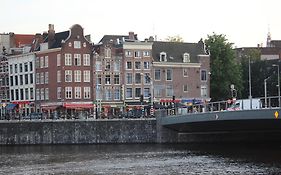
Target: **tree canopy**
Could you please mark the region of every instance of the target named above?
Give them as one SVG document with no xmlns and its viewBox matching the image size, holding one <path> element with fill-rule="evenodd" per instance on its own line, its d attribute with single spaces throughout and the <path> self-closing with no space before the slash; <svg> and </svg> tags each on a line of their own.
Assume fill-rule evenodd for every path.
<svg viewBox="0 0 281 175">
<path fill-rule="evenodd" d="M 213 32 L 213 35 L 208 35 L 208 37 L 205 41 L 208 50 L 210 54 L 211 79 L 210 90 L 211 90 L 210 94 L 212 101 L 225 100 L 231 97 L 231 93 L 230 86 L 233 84 L 237 92 L 238 97 L 241 96 L 241 92 L 243 89 L 242 83 L 241 66 L 239 62 L 235 61 L 235 55 L 232 46 L 233 44 L 229 42 L 223 34 L 218 35 Z"/>
</svg>

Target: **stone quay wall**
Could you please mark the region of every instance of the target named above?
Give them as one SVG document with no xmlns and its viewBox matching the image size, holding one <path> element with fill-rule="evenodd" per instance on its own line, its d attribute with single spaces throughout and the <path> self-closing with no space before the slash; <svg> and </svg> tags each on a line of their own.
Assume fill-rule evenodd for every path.
<svg viewBox="0 0 281 175">
<path fill-rule="evenodd" d="M 48 120 L 26 121 L 0 121 L 0 145 L 14 145 L 37 144 L 92 144 L 115 143 L 157 143 L 157 126 L 155 118 L 146 118 L 144 119 L 117 119 L 95 120 Z"/>
</svg>

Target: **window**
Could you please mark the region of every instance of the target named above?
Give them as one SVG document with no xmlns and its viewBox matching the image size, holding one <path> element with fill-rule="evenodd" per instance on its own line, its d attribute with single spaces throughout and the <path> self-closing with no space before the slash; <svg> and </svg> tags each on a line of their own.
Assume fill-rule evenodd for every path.
<svg viewBox="0 0 281 175">
<path fill-rule="evenodd" d="M 41 72 L 40 75 L 40 84 L 44 84 L 44 72 Z"/>
<path fill-rule="evenodd" d="M 15 73 L 18 73 L 18 65 L 16 64 L 14 65 Z"/>
<path fill-rule="evenodd" d="M 160 62 L 166 62 L 167 60 L 167 56 L 165 52 L 161 52 L 160 55 Z"/>
<path fill-rule="evenodd" d="M 61 82 L 61 71 L 59 69 L 57 72 L 57 82 Z"/>
<path fill-rule="evenodd" d="M 141 95 L 141 88 L 135 88 L 135 98 L 139 98 Z"/>
<path fill-rule="evenodd" d="M 77 66 L 81 66 L 81 55 L 79 54 L 74 54 L 74 65 Z"/>
<path fill-rule="evenodd" d="M 183 85 L 183 92 L 188 92 L 188 85 Z"/>
<path fill-rule="evenodd" d="M 29 78 L 30 84 L 33 84 L 34 80 L 32 72 L 30 75 L 29 73 Z"/>
<path fill-rule="evenodd" d="M 65 65 L 67 66 L 71 66 L 72 64 L 72 58 L 71 54 L 65 54 Z"/>
<path fill-rule="evenodd" d="M 105 64 L 105 71 L 110 71 L 110 61 L 106 61 Z"/>
<path fill-rule="evenodd" d="M 97 80 L 96 84 L 101 85 L 101 75 L 97 75 Z"/>
<path fill-rule="evenodd" d="M 83 54 L 83 65 L 86 66 L 90 66 L 90 54 Z"/>
<path fill-rule="evenodd" d="M 84 78 L 83 76 L 84 79 L 84 82 L 90 82 L 90 71 L 89 70 L 85 70 L 83 73 Z"/>
<path fill-rule="evenodd" d="M 102 71 L 102 65 L 100 61 L 96 61 L 96 65 L 95 68 L 96 66 L 96 71 Z"/>
<path fill-rule="evenodd" d="M 74 98 L 77 99 L 81 99 L 81 87 L 75 87 L 75 94 Z"/>
<path fill-rule="evenodd" d="M 40 89 L 36 89 L 36 100 L 40 100 Z"/>
<path fill-rule="evenodd" d="M 136 73 L 135 76 L 135 83 L 137 84 L 141 84 L 141 74 L 140 73 Z"/>
<path fill-rule="evenodd" d="M 150 97 L 151 96 L 150 89 L 151 88 L 144 88 L 144 97 Z"/>
<path fill-rule="evenodd" d="M 29 62 L 29 70 L 32 71 L 33 71 L 33 62 Z"/>
<path fill-rule="evenodd" d="M 118 75 L 114 75 L 114 83 L 115 85 L 119 85 L 120 83 L 120 76 Z"/>
<path fill-rule="evenodd" d="M 127 100 L 128 98 L 132 98 L 132 88 L 126 88 L 126 96 Z"/>
<path fill-rule="evenodd" d="M 90 87 L 84 87 L 84 99 L 90 99 Z"/>
<path fill-rule="evenodd" d="M 205 86 L 201 86 L 201 97 L 207 97 L 207 87 Z"/>
<path fill-rule="evenodd" d="M 135 62 L 135 69 L 141 69 L 141 62 Z"/>
<path fill-rule="evenodd" d="M 23 75 L 21 75 L 19 76 L 20 80 L 20 85 L 23 85 Z"/>
<path fill-rule="evenodd" d="M 11 99 L 13 102 L 15 98 L 14 97 L 14 90 L 11 90 Z"/>
<path fill-rule="evenodd" d="M 36 73 L 36 84 L 40 84 L 40 73 Z"/>
<path fill-rule="evenodd" d="M 16 89 L 15 92 L 15 100 L 19 100 L 19 89 Z"/>
<path fill-rule="evenodd" d="M 10 65 L 10 74 L 13 74 L 13 65 Z"/>
<path fill-rule="evenodd" d="M 13 86 L 14 85 L 13 80 L 13 76 L 10 76 L 10 86 Z"/>
<path fill-rule="evenodd" d="M 40 68 L 44 68 L 44 57 L 40 57 Z"/>
<path fill-rule="evenodd" d="M 144 69 L 150 69 L 150 65 L 149 62 L 144 62 Z"/>
<path fill-rule="evenodd" d="M 61 54 L 57 54 L 57 66 L 61 66 Z"/>
<path fill-rule="evenodd" d="M 183 77 L 188 77 L 188 70 L 187 69 L 183 69 Z"/>
<path fill-rule="evenodd" d="M 34 92 L 33 88 L 30 88 L 30 99 L 33 100 L 34 98 Z"/>
<path fill-rule="evenodd" d="M 81 42 L 79 41 L 74 41 L 74 48 L 76 49 L 80 49 L 81 47 Z"/>
<path fill-rule="evenodd" d="M 119 89 L 118 87 L 114 89 L 114 100 L 120 100 L 120 87 Z"/>
<path fill-rule="evenodd" d="M 26 85 L 28 84 L 28 74 L 25 74 L 24 76 L 24 80 Z"/>
<path fill-rule="evenodd" d="M 110 75 L 105 75 L 105 83 L 106 85 L 110 85 L 111 84 L 110 79 Z"/>
<path fill-rule="evenodd" d="M 24 72 L 28 72 L 28 62 L 27 62 L 25 63 L 24 64 Z"/>
<path fill-rule="evenodd" d="M 65 98 L 68 99 L 72 99 L 72 87 L 65 87 Z"/>
<path fill-rule="evenodd" d="M 48 72 L 45 72 L 45 84 L 48 84 L 48 80 L 49 80 L 48 76 Z"/>
<path fill-rule="evenodd" d="M 115 61 L 114 64 L 114 72 L 120 72 L 120 61 Z"/>
<path fill-rule="evenodd" d="M 173 89 L 172 85 L 167 85 L 166 88 L 166 96 L 168 97 L 172 97 L 173 95 Z"/>
<path fill-rule="evenodd" d="M 23 72 L 23 64 L 21 62 L 19 65 L 19 72 Z"/>
<path fill-rule="evenodd" d="M 171 69 L 167 69 L 166 74 L 166 79 L 167 81 L 171 81 L 172 79 L 172 70 Z"/>
<path fill-rule="evenodd" d="M 149 73 L 145 73 L 144 76 L 144 83 L 146 84 L 150 84 L 151 82 L 151 78 Z"/>
<path fill-rule="evenodd" d="M 61 87 L 57 87 L 57 99 L 61 99 L 62 97 Z"/>
<path fill-rule="evenodd" d="M 161 73 L 160 69 L 156 69 L 154 73 L 155 80 L 161 80 Z"/>
<path fill-rule="evenodd" d="M 15 86 L 18 86 L 18 76 L 16 74 L 15 79 Z"/>
<path fill-rule="evenodd" d="M 72 82 L 72 70 L 65 70 L 65 82 Z"/>
<path fill-rule="evenodd" d="M 111 58 L 111 49 L 109 48 L 105 48 L 104 53 L 105 51 L 104 56 L 105 54 L 105 58 Z"/>
<path fill-rule="evenodd" d="M 131 57 L 132 56 L 132 52 L 127 50 L 128 51 L 125 51 L 126 58 L 127 57 Z"/>
<path fill-rule="evenodd" d="M 110 99 L 111 101 L 111 89 L 105 89 L 105 100 L 109 101 Z"/>
<path fill-rule="evenodd" d="M 99 85 L 98 87 L 97 85 L 96 92 L 96 99 L 102 99 L 102 90 Z"/>
<path fill-rule="evenodd" d="M 132 84 L 132 73 L 127 73 L 126 76 L 126 83 L 128 84 Z"/>
<path fill-rule="evenodd" d="M 81 71 L 79 70 L 75 70 L 74 73 L 74 82 L 81 82 Z"/>
<path fill-rule="evenodd" d="M 46 57 L 45 55 L 45 66 L 47 69 L 48 65 L 48 60 L 49 60 L 47 55 Z"/>
<path fill-rule="evenodd" d="M 189 63 L 190 61 L 190 57 L 189 53 L 184 53 L 183 56 L 183 62 L 185 63 Z"/>
<path fill-rule="evenodd" d="M 44 100 L 44 88 L 41 88 L 40 91 L 40 99 L 43 100 Z"/>
<path fill-rule="evenodd" d="M 207 71 L 205 70 L 201 70 L 201 81 L 207 81 Z"/>
<path fill-rule="evenodd" d="M 134 57 L 138 58 L 141 57 L 140 51 L 135 51 L 134 53 Z"/>
<path fill-rule="evenodd" d="M 132 62 L 128 62 L 130 61 L 126 62 L 126 69 L 132 69 Z"/>
<path fill-rule="evenodd" d="M 20 100 L 24 100 L 24 89 L 20 89 Z"/>
<path fill-rule="evenodd" d="M 49 88 L 45 88 L 45 100 L 49 100 Z"/>
<path fill-rule="evenodd" d="M 145 57 L 149 57 L 150 55 L 150 51 L 143 51 L 143 56 Z"/>
</svg>

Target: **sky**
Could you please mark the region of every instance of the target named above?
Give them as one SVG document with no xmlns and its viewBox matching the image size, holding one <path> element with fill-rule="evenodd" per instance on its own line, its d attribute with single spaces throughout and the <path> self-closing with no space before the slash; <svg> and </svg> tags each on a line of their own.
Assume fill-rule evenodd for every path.
<svg viewBox="0 0 281 175">
<path fill-rule="evenodd" d="M 157 40 L 164 40 L 169 36 L 181 36 L 185 42 L 198 42 L 201 38 L 205 39 L 214 33 L 219 34 L 224 34 L 229 42 L 233 43 L 233 47 L 255 47 L 260 44 L 266 45 L 266 39 L 268 31 L 270 31 L 272 40 L 281 40 L 281 15 L 280 10 L 281 4 L 281 0 L 172 0 L 174 1 L 163 0 L 77 0 L 1 0 L 0 8 L 1 14 L 0 33 L 4 33 L 13 32 L 19 34 L 29 34 L 42 33 L 48 30 L 48 24 L 54 24 L 56 33 L 68 30 L 73 24 L 80 24 L 84 29 L 84 34 L 90 34 L 93 42 L 96 43 L 105 35 L 126 35 L 131 31 L 138 35 L 140 41 L 151 36 L 157 36 Z"/>
</svg>

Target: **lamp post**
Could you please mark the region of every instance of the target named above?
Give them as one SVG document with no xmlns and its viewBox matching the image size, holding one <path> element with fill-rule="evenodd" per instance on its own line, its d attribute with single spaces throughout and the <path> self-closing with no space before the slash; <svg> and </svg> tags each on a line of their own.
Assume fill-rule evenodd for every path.
<svg viewBox="0 0 281 175">
<path fill-rule="evenodd" d="M 266 77 L 268 78 L 264 79 L 264 90 L 265 96 L 264 94 L 265 98 L 265 108 L 267 108 L 267 80 L 271 77 Z"/>
<path fill-rule="evenodd" d="M 250 109 L 252 109 L 252 93 L 251 88 L 252 90 L 251 83 L 251 61 L 249 57 L 248 67 L 249 71 L 248 69 L 249 75 L 249 93 L 250 105 Z"/>
<path fill-rule="evenodd" d="M 280 71 L 279 73 L 280 69 L 279 64 L 274 64 L 271 66 L 276 67 L 277 67 L 278 75 L 277 73 L 278 77 L 278 86 L 277 84 L 278 88 L 278 95 L 279 109 L 281 106 L 280 93 Z"/>
</svg>

